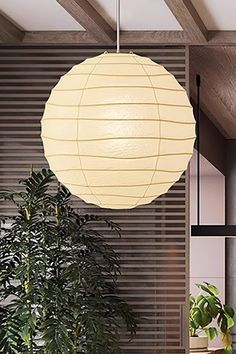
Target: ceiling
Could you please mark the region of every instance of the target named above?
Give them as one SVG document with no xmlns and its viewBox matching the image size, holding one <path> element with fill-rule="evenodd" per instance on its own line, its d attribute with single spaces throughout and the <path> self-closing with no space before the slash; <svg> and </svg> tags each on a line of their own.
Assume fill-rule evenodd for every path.
<svg viewBox="0 0 236 354">
<path fill-rule="evenodd" d="M 194 6 L 202 19 L 208 30 L 236 30 L 236 22 L 235 18 L 236 10 L 236 0 L 191 0 Z"/>
<path fill-rule="evenodd" d="M 75 19 L 58 4 L 56 0 L 0 0 L 0 10 L 23 29 L 29 31 L 71 30 L 84 30 Z M 124 30 L 182 30 L 177 21 L 163 0 L 121 0 L 121 28 Z M 90 2 L 102 16 L 106 19 L 108 23 L 115 27 L 116 5 L 116 0 L 90 0 Z"/>
<path fill-rule="evenodd" d="M 121 0 L 121 29 L 126 30 L 183 30 L 179 24 L 163 0 Z M 99 13 L 103 15 L 113 28 L 115 28 L 116 6 L 116 0 L 90 0 L 90 3 L 97 9 Z"/>
<path fill-rule="evenodd" d="M 71 30 L 78 31 L 83 29 L 75 19 L 55 0 L 0 0 L 0 10 L 24 30 L 31 31 L 37 31 L 46 30 L 50 31 L 63 30 Z"/>
<path fill-rule="evenodd" d="M 0 10 L 23 29 L 29 31 L 83 30 L 76 20 L 58 4 L 56 0 L 0 0 Z M 121 0 L 121 28 L 124 30 L 149 30 L 172 31 L 182 29 L 176 19 L 167 6 L 164 0 Z M 208 30 L 236 30 L 236 23 L 235 19 L 236 7 L 236 0 L 192 0 L 192 2 Z M 90 0 L 90 2 L 96 9 L 107 21 L 114 29 L 115 25 L 116 0 Z"/>
</svg>

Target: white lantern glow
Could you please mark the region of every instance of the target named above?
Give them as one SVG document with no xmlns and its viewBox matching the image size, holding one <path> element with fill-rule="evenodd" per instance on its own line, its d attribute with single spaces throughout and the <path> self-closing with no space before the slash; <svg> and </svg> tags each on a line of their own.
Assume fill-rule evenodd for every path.
<svg viewBox="0 0 236 354">
<path fill-rule="evenodd" d="M 59 181 L 65 185 L 70 191 L 88 203 L 92 203 L 104 208 L 121 209 L 127 209 L 149 203 L 157 197 L 166 192 L 180 177 L 186 169 L 193 151 L 193 146 L 195 138 L 195 122 L 192 109 L 186 92 L 172 75 L 162 66 L 157 64 L 150 59 L 133 54 L 117 53 L 105 53 L 96 57 L 88 59 L 82 63 L 74 66 L 68 73 L 63 76 L 53 90 L 46 105 L 45 113 L 42 119 L 42 136 L 46 158 Z"/>
</svg>

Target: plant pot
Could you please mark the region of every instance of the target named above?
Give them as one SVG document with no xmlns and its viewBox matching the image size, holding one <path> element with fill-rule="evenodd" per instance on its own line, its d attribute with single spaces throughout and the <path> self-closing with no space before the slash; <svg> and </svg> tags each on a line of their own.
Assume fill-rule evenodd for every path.
<svg viewBox="0 0 236 354">
<path fill-rule="evenodd" d="M 208 347 L 208 337 L 204 337 L 206 336 L 202 337 L 190 337 L 190 352 L 198 352 L 205 351 Z"/>
</svg>

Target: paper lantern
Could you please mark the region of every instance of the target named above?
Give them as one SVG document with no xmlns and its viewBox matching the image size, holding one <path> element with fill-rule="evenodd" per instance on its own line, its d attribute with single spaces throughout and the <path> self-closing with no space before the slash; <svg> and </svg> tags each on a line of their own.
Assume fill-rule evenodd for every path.
<svg viewBox="0 0 236 354">
<path fill-rule="evenodd" d="M 127 209 L 149 203 L 157 197 L 166 192 L 180 177 L 185 170 L 192 154 L 195 137 L 195 122 L 191 106 L 185 90 L 163 66 L 157 64 L 150 59 L 133 54 L 115 53 L 105 53 L 96 57 L 88 59 L 72 68 L 68 73 L 63 76 L 53 90 L 48 100 L 42 122 L 42 136 L 46 157 L 50 166 L 60 182 L 64 184 L 71 192 L 88 203 L 92 203 L 104 208 L 121 209 Z"/>
</svg>

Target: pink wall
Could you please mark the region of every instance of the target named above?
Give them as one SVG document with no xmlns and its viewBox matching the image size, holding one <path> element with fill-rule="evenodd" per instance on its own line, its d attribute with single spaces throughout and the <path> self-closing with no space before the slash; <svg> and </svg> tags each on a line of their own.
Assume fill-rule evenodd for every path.
<svg viewBox="0 0 236 354">
<path fill-rule="evenodd" d="M 190 242 L 190 290 L 195 296 L 199 291 L 195 284 L 196 283 L 206 281 L 215 285 L 219 290 L 222 301 L 225 301 L 225 238 L 203 237 L 191 237 Z M 201 219 L 201 224 L 225 224 L 225 179 L 223 175 L 201 155 L 201 192 L 200 196 L 201 204 L 201 211 L 200 215 Z M 195 152 L 190 164 L 190 220 L 191 224 L 196 224 L 196 213 L 197 209 L 196 190 L 196 154 Z M 219 338 L 210 345 L 215 346 L 221 346 L 221 340 Z"/>
<path fill-rule="evenodd" d="M 200 200 L 201 214 L 201 224 L 225 224 L 225 177 L 211 164 L 202 156 L 200 162 L 201 176 L 200 180 L 201 186 Z M 193 156 L 190 163 L 190 218 L 191 224 L 196 224 L 197 217 L 196 213 L 197 209 L 197 202 L 196 198 L 197 190 L 196 181 L 197 183 L 196 172 L 196 152 Z"/>
</svg>

